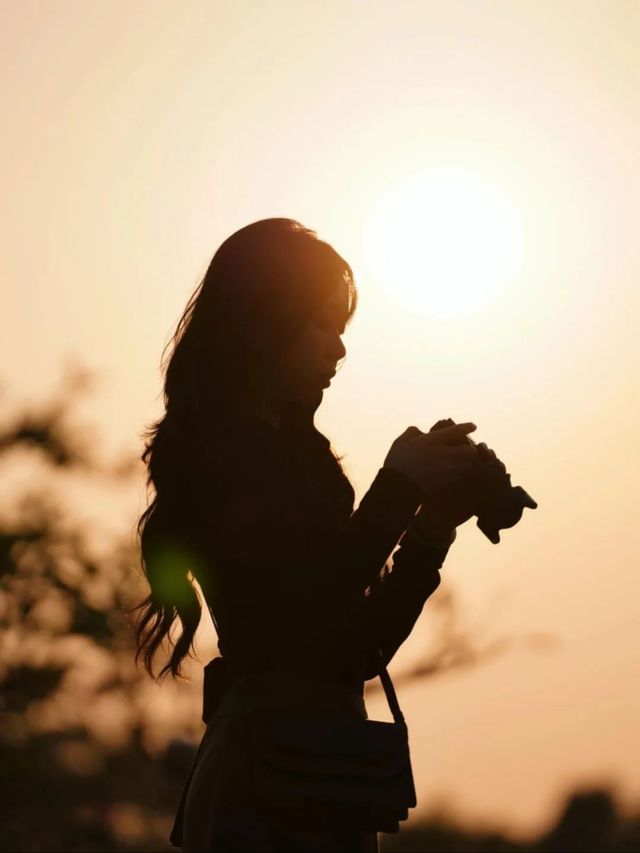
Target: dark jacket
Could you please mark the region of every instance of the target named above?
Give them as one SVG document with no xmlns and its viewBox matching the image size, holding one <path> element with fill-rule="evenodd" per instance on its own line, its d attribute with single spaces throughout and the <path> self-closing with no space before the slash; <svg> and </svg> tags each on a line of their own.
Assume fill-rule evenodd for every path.
<svg viewBox="0 0 640 853">
<path fill-rule="evenodd" d="M 387 664 L 411 631 L 426 601 L 440 583 L 439 572 L 449 548 L 428 548 L 403 533 L 421 503 L 421 490 L 412 480 L 395 470 L 381 468 L 354 512 L 352 488 L 342 473 L 326 475 L 341 478 L 350 498 L 338 505 L 322 497 L 322 482 L 312 482 L 275 428 L 260 419 L 243 418 L 219 441 L 214 458 L 201 463 L 214 466 L 215 477 L 195 477 L 184 487 L 200 561 L 195 573 L 218 628 L 219 658 L 207 667 L 205 686 L 206 721 L 211 720 L 228 684 L 237 676 L 270 670 L 318 675 L 364 693 L 364 682 L 378 675 L 372 648 L 379 646 Z M 180 808 L 171 842 L 180 845 Z"/>
</svg>

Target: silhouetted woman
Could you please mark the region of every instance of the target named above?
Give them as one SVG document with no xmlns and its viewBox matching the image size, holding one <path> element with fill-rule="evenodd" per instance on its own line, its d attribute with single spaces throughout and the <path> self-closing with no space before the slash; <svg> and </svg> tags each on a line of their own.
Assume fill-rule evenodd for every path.
<svg viewBox="0 0 640 853">
<path fill-rule="evenodd" d="M 378 675 L 369 637 L 375 636 L 387 663 L 409 634 L 425 602 L 440 582 L 439 572 L 458 525 L 471 515 L 463 509 L 437 505 L 440 491 L 458 478 L 474 458 L 471 447 L 448 447 L 443 441 L 475 429 L 470 423 L 428 434 L 410 426 L 392 445 L 373 482 L 354 513 L 354 491 L 328 441 L 313 425 L 314 413 L 345 350 L 341 337 L 356 307 L 357 295 L 350 266 L 333 248 L 295 220 L 276 218 L 253 222 L 223 241 L 177 325 L 164 383 L 165 415 L 149 430 L 144 456 L 155 497 L 139 521 L 142 562 L 152 592 L 140 606 L 137 628 L 138 651 L 151 675 L 153 659 L 175 622 L 179 623 L 170 658 L 159 674 L 179 677 L 182 658 L 190 653 L 202 609 L 191 579 L 197 579 L 217 628 L 219 655 L 205 669 L 204 719 L 207 725 L 179 804 L 171 842 L 187 851 L 377 851 L 375 832 L 349 832 L 325 825 L 299 830 L 255 800 L 251 779 L 252 743 L 247 726 L 246 709 L 295 709 L 297 714 L 341 712 L 365 718 L 364 682 Z"/>
</svg>

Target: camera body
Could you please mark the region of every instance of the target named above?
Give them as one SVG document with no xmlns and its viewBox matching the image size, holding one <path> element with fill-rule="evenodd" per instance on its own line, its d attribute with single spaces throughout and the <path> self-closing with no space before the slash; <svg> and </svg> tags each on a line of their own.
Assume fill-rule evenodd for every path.
<svg viewBox="0 0 640 853">
<path fill-rule="evenodd" d="M 476 458 L 470 469 L 462 476 L 459 486 L 469 496 L 470 504 L 473 508 L 473 514 L 477 516 L 477 526 L 493 544 L 498 544 L 500 540 L 499 530 L 512 527 L 521 519 L 525 506 L 534 509 L 539 505 L 521 486 L 511 486 L 511 478 L 504 465 L 484 443 L 478 444 L 467 435 L 451 443 L 458 444 L 467 443 L 476 448 Z M 454 420 L 446 419 L 437 422 L 431 429 L 439 429 L 455 425 Z"/>
</svg>

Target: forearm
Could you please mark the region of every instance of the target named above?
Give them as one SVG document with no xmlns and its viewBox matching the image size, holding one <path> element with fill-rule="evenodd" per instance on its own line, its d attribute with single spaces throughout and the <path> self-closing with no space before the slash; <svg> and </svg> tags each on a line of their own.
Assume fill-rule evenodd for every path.
<svg viewBox="0 0 640 853">
<path fill-rule="evenodd" d="M 453 518 L 448 510 L 439 506 L 435 506 L 422 503 L 417 512 L 411 520 L 407 529 L 409 536 L 428 547 L 438 548 L 450 546 L 455 540 L 457 533 L 456 527 L 462 520 Z"/>
<path fill-rule="evenodd" d="M 342 589 L 353 602 L 359 601 L 367 588 L 376 580 L 403 534 L 414 518 L 422 497 L 420 489 L 407 477 L 391 469 L 381 468 L 355 511 L 347 521 L 342 529 L 328 536 L 314 553 L 308 555 L 307 565 L 322 565 L 322 576 L 328 587 Z"/>
<path fill-rule="evenodd" d="M 392 558 L 392 567 L 390 571 L 380 576 L 370 588 L 365 600 L 365 623 L 371 642 L 381 648 L 386 665 L 390 662 L 397 651 L 413 630 L 427 600 L 438 587 L 441 581 L 440 571 L 455 536 L 455 530 L 448 535 L 449 542 L 428 545 L 420 542 L 410 529 L 404 534 Z M 376 677 L 378 673 L 374 657 L 367 657 L 364 680 Z"/>
</svg>

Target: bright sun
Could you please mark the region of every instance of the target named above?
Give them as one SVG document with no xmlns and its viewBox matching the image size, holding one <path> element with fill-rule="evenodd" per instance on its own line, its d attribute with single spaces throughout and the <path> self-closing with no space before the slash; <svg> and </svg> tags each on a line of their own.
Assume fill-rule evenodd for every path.
<svg viewBox="0 0 640 853">
<path fill-rule="evenodd" d="M 523 229 L 517 210 L 501 190 L 477 173 L 454 167 L 440 167 L 413 174 L 391 188 L 374 206 L 364 225 L 363 238 L 365 260 L 385 291 L 395 300 L 412 310 L 445 319 L 470 313 L 491 301 L 510 284 L 523 260 Z"/>
</svg>

